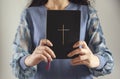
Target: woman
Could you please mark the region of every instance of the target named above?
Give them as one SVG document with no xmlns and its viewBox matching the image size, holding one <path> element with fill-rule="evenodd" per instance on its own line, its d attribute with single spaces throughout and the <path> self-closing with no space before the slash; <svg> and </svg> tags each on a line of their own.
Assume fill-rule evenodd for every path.
<svg viewBox="0 0 120 79">
<path fill-rule="evenodd" d="M 33 0 L 33 1 L 30 6 L 26 9 L 25 10 L 22 15 L 21 20 L 20 26 L 18 27 L 16 36 L 14 42 L 15 52 L 13 55 L 13 57 L 11 65 L 14 71 L 16 76 L 20 79 L 93 79 L 93 76 L 100 76 L 105 75 L 111 73 L 111 72 L 113 65 L 113 61 L 112 56 L 110 52 L 105 43 L 105 41 L 100 24 L 99 20 L 96 13 L 96 10 L 90 6 L 90 4 L 88 0 Z M 81 37 L 80 41 L 79 41 L 72 46 L 75 48 L 77 48 L 68 54 L 68 57 L 71 57 L 77 54 L 79 54 L 79 56 L 75 58 L 71 59 L 55 59 L 56 57 L 54 51 L 50 49 L 50 46 L 53 46 L 52 42 L 49 41 L 49 39 L 45 39 L 46 19 L 47 10 L 80 10 L 81 12 L 81 31 L 80 35 Z M 49 70 L 45 70 L 47 69 L 45 68 L 48 63 L 48 66 L 51 66 Z M 80 49 L 76 47 L 82 46 L 81 47 Z M 49 61 L 50 62 L 52 63 L 50 65 Z"/>
</svg>

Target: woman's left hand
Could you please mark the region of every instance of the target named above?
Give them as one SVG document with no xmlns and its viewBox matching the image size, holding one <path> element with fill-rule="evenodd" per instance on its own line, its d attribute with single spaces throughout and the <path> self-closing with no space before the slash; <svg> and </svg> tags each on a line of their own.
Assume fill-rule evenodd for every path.
<svg viewBox="0 0 120 79">
<path fill-rule="evenodd" d="M 100 62 L 97 56 L 92 53 L 92 52 L 87 45 L 85 41 L 79 41 L 73 45 L 73 48 L 77 48 L 68 54 L 68 57 L 72 57 L 72 56 L 80 54 L 79 55 L 79 56 L 71 60 L 72 65 L 85 65 L 89 67 L 90 68 L 95 68 L 99 66 Z M 78 48 L 76 47 L 80 47 Z"/>
</svg>

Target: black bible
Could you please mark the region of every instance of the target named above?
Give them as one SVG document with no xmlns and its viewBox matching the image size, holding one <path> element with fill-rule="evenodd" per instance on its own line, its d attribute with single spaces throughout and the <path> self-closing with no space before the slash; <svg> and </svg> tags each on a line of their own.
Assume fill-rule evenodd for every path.
<svg viewBox="0 0 120 79">
<path fill-rule="evenodd" d="M 73 47 L 74 44 L 78 41 L 79 41 L 80 35 L 80 24 L 81 12 L 77 10 L 73 11 L 75 10 L 48 10 L 47 13 L 47 23 L 46 38 L 52 42 L 53 43 L 53 47 L 50 48 L 55 52 L 55 54 L 57 59 L 68 59 L 67 54 L 72 51 L 74 50 Z"/>
</svg>

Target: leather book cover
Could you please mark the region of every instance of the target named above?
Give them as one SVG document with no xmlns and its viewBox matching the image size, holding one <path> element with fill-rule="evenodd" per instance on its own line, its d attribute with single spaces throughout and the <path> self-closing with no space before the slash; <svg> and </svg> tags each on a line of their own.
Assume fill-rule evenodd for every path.
<svg viewBox="0 0 120 79">
<path fill-rule="evenodd" d="M 57 59 L 68 59 L 67 54 L 72 51 L 74 50 L 73 47 L 74 44 L 78 41 L 79 41 L 80 33 L 80 24 L 81 12 L 77 10 L 48 10 L 47 13 L 47 21 L 46 38 L 52 42 L 53 43 L 53 47 L 50 48 L 55 52 L 55 54 Z"/>
</svg>

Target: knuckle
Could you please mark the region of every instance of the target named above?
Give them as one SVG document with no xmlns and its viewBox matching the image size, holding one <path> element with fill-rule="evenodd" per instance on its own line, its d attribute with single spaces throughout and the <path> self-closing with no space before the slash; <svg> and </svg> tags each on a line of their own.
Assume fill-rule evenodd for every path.
<svg viewBox="0 0 120 79">
<path fill-rule="evenodd" d="M 40 41 L 41 43 L 43 39 L 41 39 Z"/>
<path fill-rule="evenodd" d="M 48 49 L 48 46 L 45 46 L 46 49 Z"/>
<path fill-rule="evenodd" d="M 47 50 L 49 49 L 48 46 L 44 46 L 44 49 Z"/>
<path fill-rule="evenodd" d="M 38 46 L 34 49 L 37 50 L 38 50 L 39 47 Z"/>
<path fill-rule="evenodd" d="M 82 55 L 81 60 L 85 60 L 85 56 L 84 58 Z"/>
<path fill-rule="evenodd" d="M 40 45 L 43 41 L 43 40 L 42 38 L 40 41 Z"/>
<path fill-rule="evenodd" d="M 83 49 L 79 48 L 78 47 L 78 51 L 81 51 Z"/>
<path fill-rule="evenodd" d="M 83 41 L 81 41 L 85 44 L 87 42 Z"/>
<path fill-rule="evenodd" d="M 79 60 L 81 60 L 81 56 L 80 55 L 78 56 Z"/>
<path fill-rule="evenodd" d="M 42 53 L 45 54 L 47 52 L 44 50 L 42 50 Z"/>
<path fill-rule="evenodd" d="M 48 38 L 47 40 L 46 38 L 46 42 L 49 42 Z"/>
</svg>

